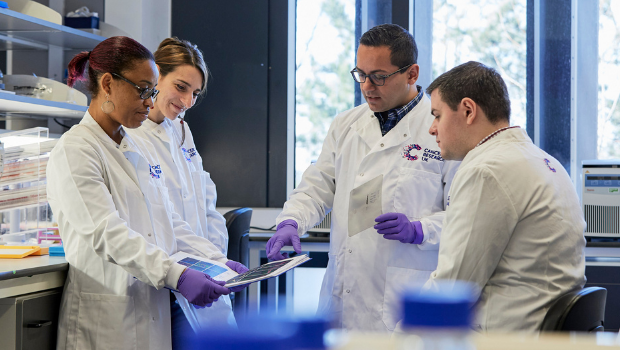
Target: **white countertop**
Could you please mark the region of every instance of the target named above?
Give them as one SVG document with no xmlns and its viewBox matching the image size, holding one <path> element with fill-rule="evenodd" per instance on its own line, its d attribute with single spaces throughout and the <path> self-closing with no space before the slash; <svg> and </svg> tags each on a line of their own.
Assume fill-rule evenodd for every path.
<svg viewBox="0 0 620 350">
<path fill-rule="evenodd" d="M 19 259 L 10 259 L 0 258 L 0 280 L 4 280 L 18 277 L 68 269 L 68 264 L 63 256 L 54 256 L 45 255 L 41 256 L 30 256 Z"/>
</svg>

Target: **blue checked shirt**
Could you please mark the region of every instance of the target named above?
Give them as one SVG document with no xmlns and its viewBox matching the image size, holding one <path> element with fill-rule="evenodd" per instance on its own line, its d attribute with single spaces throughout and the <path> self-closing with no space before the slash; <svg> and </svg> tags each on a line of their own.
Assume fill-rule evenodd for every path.
<svg viewBox="0 0 620 350">
<path fill-rule="evenodd" d="M 385 112 L 376 112 L 374 113 L 380 123 L 381 128 L 382 136 L 384 136 L 406 115 L 415 108 L 422 98 L 424 93 L 423 92 L 421 86 L 416 86 L 418 91 L 417 96 L 404 106 L 392 109 Z M 383 115 L 387 112 L 387 118 L 384 119 Z"/>
</svg>

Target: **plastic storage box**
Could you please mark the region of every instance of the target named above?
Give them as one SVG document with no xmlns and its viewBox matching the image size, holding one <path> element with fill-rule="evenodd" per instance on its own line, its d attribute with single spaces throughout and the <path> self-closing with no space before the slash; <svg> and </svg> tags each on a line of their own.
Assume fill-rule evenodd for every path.
<svg viewBox="0 0 620 350">
<path fill-rule="evenodd" d="M 64 17 L 65 26 L 76 28 L 92 28 L 99 29 L 99 17 L 90 16 L 92 17 Z"/>
<path fill-rule="evenodd" d="M 46 167 L 49 155 L 57 140 L 48 138 L 48 128 L 39 127 L 0 134 L 0 240 L 7 242 L 21 242 L 36 238 L 38 231 L 47 231 L 52 226 L 52 214 L 47 202 L 46 189 Z"/>
</svg>

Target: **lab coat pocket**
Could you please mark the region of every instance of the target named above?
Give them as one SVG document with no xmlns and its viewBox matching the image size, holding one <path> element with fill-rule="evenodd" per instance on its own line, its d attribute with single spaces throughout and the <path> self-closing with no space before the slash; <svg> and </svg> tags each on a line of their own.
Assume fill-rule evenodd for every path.
<svg viewBox="0 0 620 350">
<path fill-rule="evenodd" d="M 83 350 L 93 349 L 102 350 L 130 350 L 137 349 L 135 308 L 133 297 L 103 294 L 87 293 L 80 293 L 76 338 L 76 348 Z"/>
<path fill-rule="evenodd" d="M 407 287 L 420 286 L 424 284 L 429 278 L 432 271 L 428 271 L 405 268 L 397 267 L 387 267 L 382 315 L 382 319 L 384 324 L 389 331 L 394 331 L 396 325 L 403 317 L 400 305 L 402 295 Z"/>
<path fill-rule="evenodd" d="M 434 212 L 440 210 L 440 205 L 443 201 L 442 180 L 441 174 L 405 167 L 400 169 L 398 181 L 395 191 L 394 198 L 394 207 L 395 211 L 406 215 L 409 220 L 417 220 Z"/>
</svg>

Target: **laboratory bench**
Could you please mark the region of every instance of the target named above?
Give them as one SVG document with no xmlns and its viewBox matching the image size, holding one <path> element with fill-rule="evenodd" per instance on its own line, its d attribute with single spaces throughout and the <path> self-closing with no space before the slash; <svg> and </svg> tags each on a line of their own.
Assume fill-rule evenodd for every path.
<svg viewBox="0 0 620 350">
<path fill-rule="evenodd" d="M 15 349 L 29 349 L 27 339 L 35 339 L 37 344 L 42 344 L 42 337 L 33 334 L 47 331 L 52 338 L 51 343 L 55 342 L 56 322 L 48 323 L 57 318 L 61 295 L 69 265 L 64 257 L 50 256 L 36 256 L 19 259 L 0 259 L 0 339 L 6 339 L 8 344 L 16 344 Z M 607 245 L 589 244 L 586 250 L 586 274 L 588 278 L 587 286 L 599 286 L 607 288 L 608 292 L 605 328 L 617 332 L 620 325 L 620 314 L 614 311 L 620 310 L 620 258 L 620 248 Z M 248 311 L 253 312 L 287 310 L 287 305 L 292 302 L 292 293 L 285 293 L 292 290 L 294 273 L 288 271 L 285 278 L 270 279 L 264 283 L 254 283 L 248 288 L 249 296 Z M 249 268 L 258 266 L 266 261 L 265 245 L 274 232 L 249 232 Z M 329 249 L 329 236 L 306 235 L 301 237 L 303 253 L 327 253 Z M 292 251 L 292 247 L 285 247 L 283 251 Z M 284 296 L 279 294 L 284 290 Z"/>
<path fill-rule="evenodd" d="M 21 350 L 34 349 L 55 349 L 56 341 L 57 325 L 63 287 L 69 265 L 64 257 L 44 255 L 45 256 L 31 256 L 20 259 L 0 259 L 0 339 L 2 339 L 2 349 L 17 349 Z"/>
<path fill-rule="evenodd" d="M 596 286 L 607 288 L 608 293 L 606 307 L 605 331 L 619 332 L 620 324 L 620 313 L 616 312 L 620 309 L 620 242 L 588 242 L 586 248 L 586 272 L 587 282 L 585 287 Z M 249 285 L 248 312 L 259 312 L 264 311 L 277 312 L 282 310 L 291 311 L 292 299 L 292 289 L 294 274 L 292 270 L 285 274 L 285 278 L 275 278 L 267 280 L 264 287 L 260 282 Z M 267 262 L 265 248 L 267 242 L 274 232 L 261 232 L 254 230 L 249 233 L 249 269 Z M 304 234 L 301 239 L 303 253 L 321 252 L 325 253 L 329 251 L 329 235 L 321 236 Z M 293 252 L 292 247 L 288 246 L 282 249 L 283 252 Z"/>
<path fill-rule="evenodd" d="M 285 309 L 287 305 L 292 305 L 292 287 L 294 275 L 293 270 L 289 270 L 285 275 L 284 281 L 285 287 L 280 289 L 281 278 L 271 278 L 264 282 L 260 282 L 251 284 L 248 288 L 248 312 L 255 313 L 266 310 L 271 311 L 281 310 Z M 267 262 L 265 247 L 268 240 L 273 236 L 274 232 L 267 232 L 249 231 L 249 250 L 249 268 L 251 269 Z M 316 252 L 327 253 L 329 250 L 329 235 L 319 236 L 306 234 L 300 237 L 303 253 L 311 253 Z M 292 247 L 283 247 L 282 251 L 293 252 Z M 281 289 L 284 289 L 284 301 L 280 296 Z M 308 266 L 308 263 L 300 266 Z M 267 287 L 262 287 L 263 283 Z M 291 310 L 289 306 L 288 311 Z"/>
</svg>

